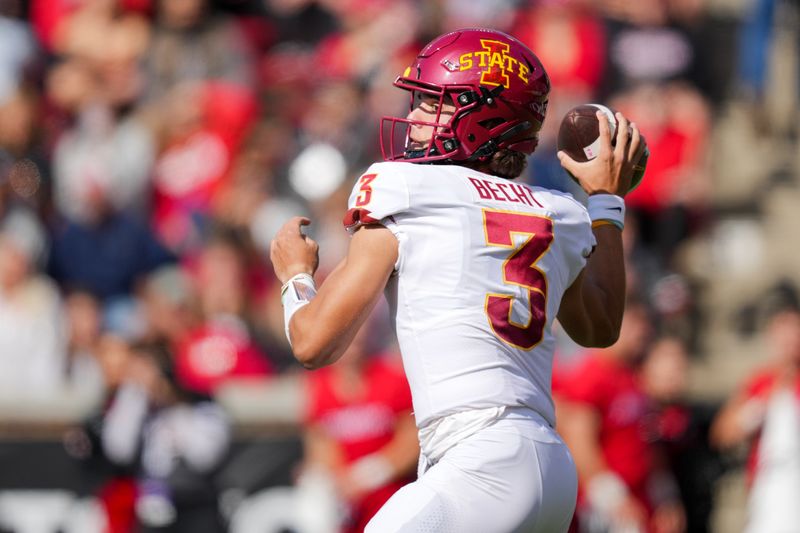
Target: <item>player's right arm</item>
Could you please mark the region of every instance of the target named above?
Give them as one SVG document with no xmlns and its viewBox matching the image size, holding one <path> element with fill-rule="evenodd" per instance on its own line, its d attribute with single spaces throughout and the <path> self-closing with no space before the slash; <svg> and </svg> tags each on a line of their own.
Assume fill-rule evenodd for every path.
<svg viewBox="0 0 800 533">
<path fill-rule="evenodd" d="M 398 242 L 394 235 L 383 226 L 375 224 L 361 227 L 356 231 L 351 240 L 347 255 L 322 284 L 314 297 L 288 320 L 287 329 L 295 358 L 308 369 L 318 368 L 335 362 L 344 352 L 383 293 L 384 288 L 393 270 L 398 254 Z M 298 274 L 314 275 L 317 262 L 317 244 L 300 232 L 301 224 L 310 223 L 307 219 L 296 217 L 289 221 L 280 229 L 271 245 L 271 257 L 276 276 L 284 284 Z"/>
<path fill-rule="evenodd" d="M 326 279 L 315 295 L 302 297 L 301 307 L 292 309 L 291 296 L 299 293 L 287 291 L 290 307 L 285 306 L 285 322 L 295 358 L 307 368 L 318 368 L 335 362 L 344 352 L 380 297 L 389 278 L 395 269 L 399 254 L 399 240 L 388 227 L 394 225 L 394 218 L 408 209 L 409 197 L 406 181 L 397 164 L 375 164 L 356 181 L 348 203 L 349 210 L 345 218 L 345 226 L 353 235 L 345 258 Z M 296 216 L 280 229 L 272 243 L 270 254 L 276 276 L 288 288 L 287 282 L 298 275 L 307 276 L 305 283 L 310 284 L 318 263 L 318 246 L 301 232 L 301 227 L 310 223 L 308 219 Z"/>
<path fill-rule="evenodd" d="M 559 322 L 574 341 L 583 346 L 592 347 L 608 347 L 618 339 L 625 304 L 626 286 L 621 231 L 613 224 L 593 224 L 593 231 L 597 244 L 584 269 L 564 294 L 558 316 Z M 558 152 L 562 166 L 578 179 L 583 189 L 591 196 L 597 194 L 610 194 L 623 197 L 628 190 L 636 163 L 647 145 L 634 124 L 629 124 L 632 135 L 628 135 L 629 123 L 621 113 L 617 114 L 618 124 L 616 146 L 612 146 L 608 119 L 598 112 L 600 129 L 601 149 L 597 158 L 584 163 L 576 162 L 563 152 Z"/>
</svg>

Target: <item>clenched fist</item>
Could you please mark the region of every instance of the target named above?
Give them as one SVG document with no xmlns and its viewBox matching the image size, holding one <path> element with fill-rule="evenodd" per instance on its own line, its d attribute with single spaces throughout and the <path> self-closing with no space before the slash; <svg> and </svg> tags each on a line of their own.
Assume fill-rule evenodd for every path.
<svg viewBox="0 0 800 533">
<path fill-rule="evenodd" d="M 298 216 L 287 221 L 278 231 L 270 246 L 270 256 L 275 274 L 282 284 L 297 274 L 306 273 L 313 276 L 319 264 L 318 245 L 315 241 L 301 232 L 301 227 L 309 225 L 311 221 L 307 218 Z"/>
</svg>

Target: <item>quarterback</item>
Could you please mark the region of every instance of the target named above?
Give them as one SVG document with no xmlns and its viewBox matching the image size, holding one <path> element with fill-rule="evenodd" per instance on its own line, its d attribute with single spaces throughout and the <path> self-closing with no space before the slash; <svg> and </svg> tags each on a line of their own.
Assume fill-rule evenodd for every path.
<svg viewBox="0 0 800 533">
<path fill-rule="evenodd" d="M 389 302 L 412 396 L 421 449 L 417 481 L 399 490 L 367 525 L 367 532 L 420 531 L 454 532 L 567 531 L 574 509 L 577 484 L 574 462 L 556 431 L 550 388 L 554 342 L 551 327 L 556 317 L 570 336 L 583 346 L 608 346 L 617 339 L 624 308 L 625 284 L 621 236 L 625 201 L 635 163 L 646 148 L 637 128 L 621 115 L 614 145 L 607 118 L 600 116 L 601 148 L 598 158 L 581 164 L 560 153 L 561 164 L 576 177 L 589 196 L 587 207 L 561 192 L 515 183 L 534 147 L 546 113 L 550 84 L 541 62 L 525 45 L 509 35 L 494 30 L 468 29 L 444 34 L 428 44 L 394 85 L 410 93 L 410 109 L 406 118 L 384 117 L 380 136 L 385 161 L 374 164 L 355 182 L 344 223 L 352 235 L 347 256 L 319 288 L 314 284 L 318 246 L 300 231 L 310 220 L 294 217 L 279 230 L 270 249 L 275 273 L 282 283 L 286 330 L 296 358 L 309 369 L 336 362 L 384 291 Z"/>
</svg>

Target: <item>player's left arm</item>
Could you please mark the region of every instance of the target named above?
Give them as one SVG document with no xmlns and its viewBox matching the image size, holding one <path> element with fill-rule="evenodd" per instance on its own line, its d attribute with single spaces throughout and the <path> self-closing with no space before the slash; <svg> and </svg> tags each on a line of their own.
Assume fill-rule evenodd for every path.
<svg viewBox="0 0 800 533">
<path fill-rule="evenodd" d="M 602 223 L 607 221 L 599 220 L 600 224 L 592 224 L 596 246 L 584 269 L 562 297 L 558 318 L 565 330 L 576 343 L 589 347 L 606 347 L 615 343 L 619 335 L 625 305 L 626 291 L 625 269 L 621 230 L 614 224 Z M 574 176 L 578 177 L 582 186 L 589 196 L 589 213 L 592 217 L 593 195 L 614 196 L 623 197 L 628 192 L 635 167 L 646 147 L 646 143 L 635 124 L 630 124 L 622 114 L 617 113 L 618 126 L 616 144 L 612 146 L 608 118 L 598 113 L 601 144 L 600 155 L 593 160 L 583 163 L 577 163 L 564 152 L 559 152 L 560 163 Z M 617 206 L 618 211 L 622 212 L 621 206 Z"/>
<path fill-rule="evenodd" d="M 382 225 L 367 225 L 358 229 L 351 239 L 347 256 L 326 279 L 310 302 L 299 309 L 291 316 L 287 329 L 295 358 L 308 369 L 318 368 L 335 362 L 344 352 L 378 300 L 394 268 L 398 255 L 398 241 L 392 232 Z M 271 258 L 276 275 L 283 284 L 298 274 L 307 274 L 313 276 L 318 264 L 318 245 L 300 231 L 301 226 L 309 224 L 310 220 L 295 216 L 280 229 L 271 245 Z"/>
<path fill-rule="evenodd" d="M 603 225 L 593 229 L 597 244 L 586 266 L 563 296 L 558 314 L 559 323 L 575 342 L 585 347 L 607 347 L 615 343 L 619 335 L 624 309 L 626 289 L 625 269 L 621 231 L 613 225 Z"/>
</svg>

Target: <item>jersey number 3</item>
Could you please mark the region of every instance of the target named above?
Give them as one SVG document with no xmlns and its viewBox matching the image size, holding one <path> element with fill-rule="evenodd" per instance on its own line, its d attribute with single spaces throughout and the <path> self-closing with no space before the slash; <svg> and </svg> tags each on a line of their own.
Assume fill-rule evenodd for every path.
<svg viewBox="0 0 800 533">
<path fill-rule="evenodd" d="M 524 213 L 489 210 L 483 210 L 486 241 L 487 245 L 508 248 L 512 251 L 503 264 L 502 271 L 504 284 L 516 285 L 527 289 L 530 318 L 527 324 L 516 323 L 512 318 L 512 304 L 515 296 L 507 294 L 487 294 L 485 308 L 491 326 L 497 337 L 505 342 L 525 350 L 530 350 L 542 340 L 546 320 L 547 290 L 547 280 L 544 274 L 535 264 L 547 252 L 553 239 L 553 226 L 550 218 Z M 514 235 L 528 236 L 526 240 L 519 245 L 515 245 Z"/>
<path fill-rule="evenodd" d="M 355 200 L 355 206 L 360 207 L 366 206 L 370 202 L 372 194 L 372 188 L 370 184 L 377 176 L 377 174 L 365 174 L 360 179 L 360 186 L 358 195 Z"/>
</svg>

